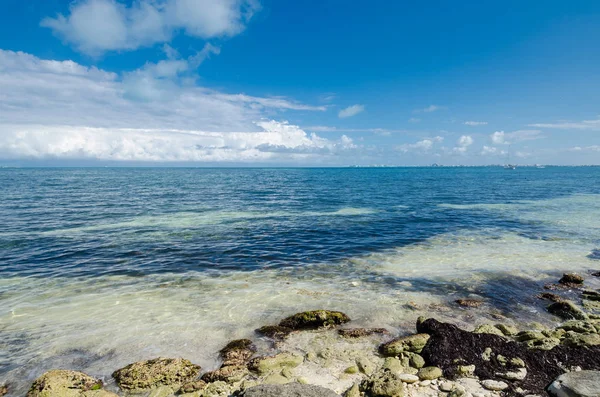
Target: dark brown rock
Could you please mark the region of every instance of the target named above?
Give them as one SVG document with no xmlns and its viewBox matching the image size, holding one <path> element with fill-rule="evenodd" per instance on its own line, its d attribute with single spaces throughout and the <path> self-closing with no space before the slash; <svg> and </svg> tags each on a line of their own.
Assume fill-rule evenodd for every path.
<svg viewBox="0 0 600 397">
<path fill-rule="evenodd" d="M 454 301 L 456 302 L 455 303 L 459 305 L 459 306 L 471 308 L 476 308 L 482 305 L 484 302 L 480 300 L 474 299 L 459 299 Z"/>
<path fill-rule="evenodd" d="M 553 314 L 566 320 L 574 319 L 579 320 L 584 320 L 589 319 L 587 315 L 573 303 L 567 300 L 563 301 L 555 302 L 549 305 L 547 309 L 549 313 Z"/>
<path fill-rule="evenodd" d="M 202 390 L 203 389 L 207 386 L 207 383 L 201 380 L 198 380 L 189 382 L 183 384 L 179 391 L 181 393 L 191 393 Z"/>
<path fill-rule="evenodd" d="M 268 325 L 257 329 L 256 332 L 261 335 L 274 339 L 278 339 L 279 340 L 284 339 L 291 333 L 295 331 L 290 328 L 274 325 Z"/>
<path fill-rule="evenodd" d="M 562 297 L 556 294 L 547 292 L 546 293 L 542 293 L 538 295 L 537 296 L 538 299 L 547 300 L 553 302 L 560 302 L 564 300 Z"/>
<path fill-rule="evenodd" d="M 310 311 L 298 313 L 286 318 L 279 323 L 279 326 L 289 328 L 295 330 L 308 330 L 339 325 L 352 321 L 346 314 L 338 311 L 322 310 L 316 310 L 314 311 Z"/>
<path fill-rule="evenodd" d="M 583 284 L 584 280 L 584 279 L 581 275 L 574 273 L 565 273 L 559 281 L 560 284 L 567 285 L 579 285 Z"/>
<path fill-rule="evenodd" d="M 384 328 L 350 328 L 348 329 L 342 329 L 338 330 L 338 335 L 348 338 L 357 338 L 372 335 L 374 334 L 389 335 L 389 331 Z"/>
<path fill-rule="evenodd" d="M 175 359 L 165 358 L 158 358 L 150 360 L 137 362 L 115 371 L 112 375 L 122 390 L 137 390 L 148 389 L 160 386 L 176 386 L 190 382 L 197 377 L 201 369 L 201 367 L 192 363 L 188 360 L 180 358 Z"/>
<path fill-rule="evenodd" d="M 246 363 L 252 356 L 256 352 L 256 348 L 251 340 L 247 339 L 242 339 L 236 340 L 230 342 L 220 351 L 220 355 L 223 360 L 223 366 L 242 365 Z"/>
<path fill-rule="evenodd" d="M 242 380 L 249 372 L 248 368 L 244 365 L 233 365 L 229 366 L 224 366 L 217 370 L 205 373 L 201 378 L 201 380 L 207 383 L 210 383 L 218 381 L 222 381 L 228 383 L 233 383 Z"/>
</svg>

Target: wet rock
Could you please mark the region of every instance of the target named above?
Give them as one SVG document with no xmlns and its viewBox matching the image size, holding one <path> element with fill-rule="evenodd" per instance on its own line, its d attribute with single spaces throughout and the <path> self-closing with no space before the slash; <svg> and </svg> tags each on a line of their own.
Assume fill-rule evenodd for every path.
<svg viewBox="0 0 600 397">
<path fill-rule="evenodd" d="M 581 320 L 587 320 L 588 316 L 580 309 L 573 303 L 569 301 L 563 301 L 559 302 L 556 302 L 547 307 L 548 312 L 564 319 L 568 320 L 572 319 Z"/>
<path fill-rule="evenodd" d="M 380 346 L 380 351 L 383 355 L 388 356 L 395 356 L 403 352 L 407 352 L 420 353 L 423 348 L 427 343 L 430 337 L 429 335 L 424 333 L 419 334 L 411 335 L 403 337 L 397 338 L 391 341 Z"/>
<path fill-rule="evenodd" d="M 238 395 L 241 397 L 300 397 L 298 396 L 307 397 L 340 397 L 334 391 L 321 387 L 313 385 L 305 385 L 297 383 L 290 383 L 283 385 L 258 385 L 245 390 Z"/>
<path fill-rule="evenodd" d="M 595 277 L 600 277 L 600 271 L 598 272 L 593 272 L 591 275 Z M 599 252 L 598 256 L 599 256 L 600 259 L 600 250 L 598 250 Z"/>
<path fill-rule="evenodd" d="M 247 367 L 251 370 L 261 375 L 267 374 L 273 372 L 279 372 L 285 368 L 294 368 L 300 365 L 305 360 L 302 356 L 286 352 L 280 353 L 274 356 L 260 357 L 251 360 Z"/>
<path fill-rule="evenodd" d="M 245 364 L 252 356 L 256 352 L 256 348 L 253 343 L 253 342 L 247 339 L 242 339 L 229 342 L 219 353 L 223 361 L 223 366 L 240 365 Z"/>
<path fill-rule="evenodd" d="M 419 370 L 418 375 L 419 379 L 424 380 L 432 380 L 437 379 L 443 376 L 443 373 L 441 369 L 437 367 L 431 366 L 429 367 L 425 367 Z"/>
<path fill-rule="evenodd" d="M 404 397 L 404 384 L 398 376 L 390 371 L 383 371 L 375 374 L 361 383 L 361 390 L 373 397 Z"/>
<path fill-rule="evenodd" d="M 476 308 L 480 306 L 484 303 L 482 300 L 472 299 L 457 299 L 459 300 L 455 300 L 455 303 L 459 305 L 459 306 L 471 308 Z"/>
<path fill-rule="evenodd" d="M 191 393 L 199 391 L 203 389 L 207 386 L 207 383 L 201 380 L 198 380 L 189 382 L 183 384 L 179 391 L 181 393 Z"/>
<path fill-rule="evenodd" d="M 516 335 L 519 332 L 517 328 L 513 326 L 504 324 L 496 324 L 495 327 L 501 331 L 503 335 L 508 336 L 512 336 Z"/>
<path fill-rule="evenodd" d="M 205 373 L 201 378 L 201 380 L 207 383 L 213 383 L 211 382 L 222 381 L 228 383 L 232 383 L 239 382 L 249 374 L 248 368 L 244 365 L 232 365 L 228 366 L 224 366 L 217 370 Z"/>
<path fill-rule="evenodd" d="M 557 397 L 600 397 L 600 371 L 578 371 L 576 372 L 571 372 L 561 375 L 548 386 L 547 391 L 550 396 Z"/>
<path fill-rule="evenodd" d="M 583 291 L 582 296 L 583 299 L 585 299 L 593 301 L 600 301 L 600 292 L 598 292 L 590 290 L 585 290 L 587 291 Z"/>
<path fill-rule="evenodd" d="M 565 299 L 556 294 L 547 292 L 545 293 L 544 293 L 537 295 L 537 298 L 540 299 L 547 300 L 553 302 L 560 302 L 564 300 Z"/>
<path fill-rule="evenodd" d="M 152 388 L 160 386 L 178 386 L 188 382 L 197 377 L 200 371 L 201 367 L 181 358 L 174 359 L 164 358 L 158 358 L 150 360 L 137 362 L 115 371 L 112 375 L 122 390 L 140 390 Z"/>
<path fill-rule="evenodd" d="M 295 331 L 291 328 L 279 326 L 269 325 L 257 329 L 255 332 L 259 334 L 270 338 L 279 340 L 284 339 L 291 333 Z"/>
<path fill-rule="evenodd" d="M 502 381 L 491 380 L 487 379 L 489 380 L 483 380 L 481 383 L 484 388 L 488 390 L 495 391 L 500 391 L 504 390 L 508 388 L 508 384 L 507 383 Z"/>
<path fill-rule="evenodd" d="M 316 329 L 324 327 L 330 327 L 343 324 L 349 322 L 350 318 L 346 314 L 337 311 L 321 310 L 314 311 L 309 311 L 296 314 L 286 318 L 279 323 L 279 326 L 289 328 L 295 330 L 307 330 Z"/>
<path fill-rule="evenodd" d="M 6 384 L 2 384 L 1 386 L 0 384 L 0 397 L 1 397 L 5 396 L 8 392 L 8 386 Z"/>
<path fill-rule="evenodd" d="M 492 334 L 500 336 L 504 336 L 504 333 L 493 325 L 489 324 L 483 324 L 478 326 L 477 326 L 474 331 L 476 333 L 481 333 Z"/>
<path fill-rule="evenodd" d="M 34 381 L 27 394 L 27 397 L 90 397 L 94 396 L 99 397 L 117 397 L 114 393 L 109 392 L 102 389 L 103 385 L 101 381 L 81 372 L 66 370 L 52 370 L 45 373 Z"/>
<path fill-rule="evenodd" d="M 574 273 L 565 273 L 559 281 L 560 284 L 567 285 L 567 286 L 572 285 L 579 285 L 583 284 L 585 278 L 578 274 Z"/>
<path fill-rule="evenodd" d="M 388 330 L 384 328 L 350 328 L 348 329 L 342 329 L 338 330 L 339 335 L 343 337 L 350 338 L 356 338 L 368 336 L 376 334 L 386 335 L 390 334 Z"/>
</svg>

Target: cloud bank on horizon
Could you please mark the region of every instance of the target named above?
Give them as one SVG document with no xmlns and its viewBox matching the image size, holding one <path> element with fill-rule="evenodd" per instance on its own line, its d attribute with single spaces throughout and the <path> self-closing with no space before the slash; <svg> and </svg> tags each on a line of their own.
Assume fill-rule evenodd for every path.
<svg viewBox="0 0 600 397">
<path fill-rule="evenodd" d="M 552 105 L 538 115 L 514 117 L 487 105 L 468 105 L 440 90 L 437 94 L 443 101 L 422 99 L 436 93 L 424 84 L 411 94 L 392 88 L 368 88 L 376 79 L 367 71 L 355 71 L 364 88 L 354 88 L 353 81 L 345 80 L 324 84 L 320 76 L 313 75 L 314 87 L 292 83 L 299 71 L 277 72 L 289 77 L 290 84 L 268 86 L 250 81 L 247 90 L 256 94 L 243 92 L 235 74 L 212 70 L 211 76 L 221 79 L 215 84 L 202 74 L 205 67 L 209 69 L 227 53 L 237 40 L 251 40 L 258 24 L 268 30 L 279 14 L 289 15 L 291 6 L 254 0 L 77 0 L 49 14 L 38 15 L 36 37 L 58 53 L 62 51 L 71 55 L 51 56 L 52 52 L 0 48 L 0 161 L 98 161 L 177 163 L 212 163 L 294 165 L 424 165 L 434 163 L 475 165 L 504 163 L 510 157 L 524 163 L 571 164 L 600 164 L 600 116 L 555 119 Z M 303 62 L 322 66 L 322 59 L 306 57 Z M 294 32 L 271 28 L 284 38 Z M 269 60 L 261 65 L 268 77 Z M 319 46 L 319 38 L 312 37 L 313 46 Z M 317 68 L 313 73 L 327 73 Z M 406 78 L 398 74 L 398 82 Z"/>
</svg>

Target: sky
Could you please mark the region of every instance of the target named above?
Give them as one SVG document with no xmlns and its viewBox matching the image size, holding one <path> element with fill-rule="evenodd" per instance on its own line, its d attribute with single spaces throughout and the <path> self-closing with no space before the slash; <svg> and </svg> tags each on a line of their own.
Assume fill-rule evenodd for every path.
<svg viewBox="0 0 600 397">
<path fill-rule="evenodd" d="M 0 165 L 106 164 L 288 166 L 417 165 L 557 164 L 562 165 L 600 164 L 600 2 L 571 0 L 492 1 L 480 0 L 411 2 L 382 0 L 75 0 L 3 0 L 0 16 Z"/>
</svg>

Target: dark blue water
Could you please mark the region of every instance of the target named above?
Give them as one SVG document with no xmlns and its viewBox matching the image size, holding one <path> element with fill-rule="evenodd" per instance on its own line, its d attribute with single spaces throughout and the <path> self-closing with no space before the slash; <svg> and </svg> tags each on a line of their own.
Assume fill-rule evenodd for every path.
<svg viewBox="0 0 600 397">
<path fill-rule="evenodd" d="M 546 224 L 480 211 L 466 211 L 439 204 L 454 205 L 512 203 L 527 200 L 546 200 L 580 194 L 600 194 L 600 168 L 582 167 L 521 168 L 514 170 L 483 168 L 209 169 L 185 168 L 0 169 L 0 273 L 3 277 L 20 276 L 91 276 L 116 274 L 139 275 L 167 272 L 270 268 L 331 261 L 420 242 L 440 234 L 463 230 L 499 228 L 538 238 L 551 236 L 558 231 Z"/>
</svg>

